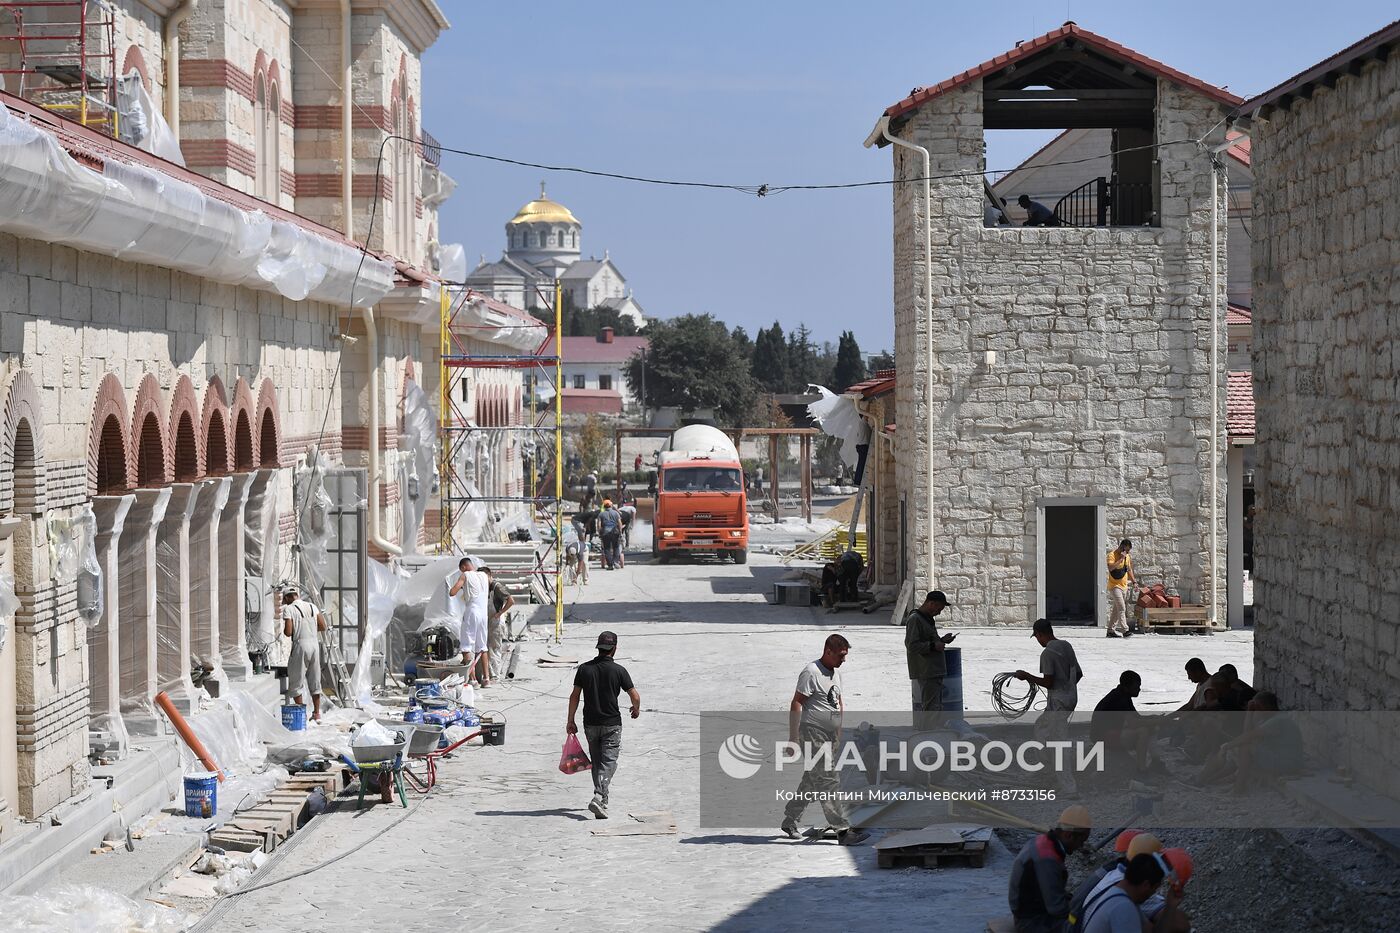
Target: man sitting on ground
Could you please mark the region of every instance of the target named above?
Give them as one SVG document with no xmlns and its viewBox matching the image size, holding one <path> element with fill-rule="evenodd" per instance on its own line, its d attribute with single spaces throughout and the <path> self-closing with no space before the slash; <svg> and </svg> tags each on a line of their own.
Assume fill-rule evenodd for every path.
<svg viewBox="0 0 1400 933">
<path fill-rule="evenodd" d="M 1226 663 L 1220 667 L 1214 678 L 1223 690 L 1220 699 L 1221 708 L 1230 711 L 1243 711 L 1257 694 L 1256 690 L 1240 679 L 1237 669 L 1233 664 Z"/>
<path fill-rule="evenodd" d="M 1091 742 L 1103 742 L 1113 764 L 1129 763 L 1137 771 L 1146 771 L 1150 763 L 1149 744 L 1153 736 L 1152 725 L 1136 711 L 1133 700 L 1141 692 L 1141 676 L 1134 671 L 1128 670 L 1120 674 L 1118 685 L 1107 693 L 1095 707 L 1091 720 L 1090 731 Z"/>
<path fill-rule="evenodd" d="M 1205 765 L 1194 783 L 1198 785 L 1221 781 L 1234 773 L 1233 791 L 1241 795 L 1252 782 L 1271 781 L 1281 776 L 1300 773 L 1305 763 L 1301 732 L 1293 719 L 1279 714 L 1278 700 L 1275 694 L 1266 691 L 1257 694 L 1249 703 L 1245 729 L 1238 737 L 1224 743 Z"/>
<path fill-rule="evenodd" d="M 1073 805 L 1063 811 L 1055 828 L 1028 841 L 1013 861 L 1009 883 L 1008 898 L 1017 933 L 1058 933 L 1064 929 L 1069 915 L 1069 895 L 1066 889 L 1067 882 L 1066 857 L 1081 848 L 1088 839 L 1091 823 L 1087 809 L 1081 805 Z"/>
</svg>

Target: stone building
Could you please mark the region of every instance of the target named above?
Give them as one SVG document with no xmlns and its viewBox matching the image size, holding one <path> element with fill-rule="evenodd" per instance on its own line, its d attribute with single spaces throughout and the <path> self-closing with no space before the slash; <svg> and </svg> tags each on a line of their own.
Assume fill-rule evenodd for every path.
<svg viewBox="0 0 1400 933">
<path fill-rule="evenodd" d="M 1256 296 L 1254 382 L 1257 409 L 1256 682 L 1278 694 L 1285 708 L 1394 710 L 1400 678 L 1400 462 L 1400 258 L 1400 59 L 1400 28 L 1397 21 L 1243 105 L 1253 145 L 1255 173 L 1254 290 Z M 1337 761 L 1397 792 L 1395 745 L 1366 739 L 1367 761 Z"/>
<path fill-rule="evenodd" d="M 552 309 L 554 280 L 558 279 L 565 304 L 578 309 L 608 307 L 644 326 L 646 317 L 606 250 L 602 259 L 581 257 L 582 224 L 567 207 L 547 197 L 543 182 L 539 198 L 526 203 L 506 225 L 506 248 L 499 261 L 489 262 L 484 257 L 464 281 L 469 287 L 492 298 L 526 310 Z"/>
<path fill-rule="evenodd" d="M 1224 144 L 1224 119 L 1239 98 L 1071 24 L 912 95 L 887 109 L 867 144 L 894 146 L 894 281 L 898 423 L 895 457 L 905 528 L 906 571 L 917 591 L 935 585 L 949 594 L 960 622 L 1021 623 L 1042 616 L 1065 622 L 1102 623 L 1106 618 L 1103 559 L 1114 540 L 1132 537 L 1140 577 L 1161 580 L 1223 621 L 1225 550 L 1225 190 L 1211 208 L 1213 147 Z M 1060 227 L 986 226 L 984 130 L 1109 128 L 1117 151 L 1112 210 Z M 1212 242 L 1217 245 L 1218 290 L 1212 292 Z"/>
<path fill-rule="evenodd" d="M 354 643 L 363 614 L 365 560 L 395 554 L 421 530 L 403 527 L 400 508 L 400 402 L 411 377 L 436 399 L 441 289 L 429 271 L 439 201 L 425 204 L 422 193 L 442 180 L 418 125 L 419 59 L 448 23 L 433 0 L 331 2 L 116 0 L 83 13 L 113 17 L 114 48 L 90 44 L 72 73 L 139 75 L 145 137 L 120 128 L 96 84 L 75 110 L 73 87 L 53 86 L 6 41 L 0 44 L 10 80 L 0 102 L 0 582 L 11 576 L 19 607 L 0 642 L 0 890 L 42 871 L 55 845 L 85 849 L 116 820 L 130 818 L 171 785 L 174 742 L 151 709 L 151 695 L 163 689 L 188 712 L 197 709 L 191 662 L 210 664 L 223 684 L 274 702 L 276 683 L 251 673 L 250 640 L 271 627 L 270 584 L 288 578 L 296 524 L 293 473 L 313 446 L 324 456 L 335 516 L 349 522 L 341 566 L 321 596 L 334 614 L 336 636 Z M 55 832 L 37 835 L 31 822 L 79 794 L 82 803 Z M 151 134 L 169 133 L 188 169 L 113 135 L 155 148 Z M 0 14 L 0 36 L 44 22 L 39 6 L 26 27 Z M 389 170 L 373 185 L 380 145 L 391 135 Z"/>
</svg>

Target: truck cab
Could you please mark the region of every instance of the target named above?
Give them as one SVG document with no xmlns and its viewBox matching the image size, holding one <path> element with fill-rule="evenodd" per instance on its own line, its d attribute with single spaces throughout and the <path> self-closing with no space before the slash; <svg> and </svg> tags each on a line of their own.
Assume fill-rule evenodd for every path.
<svg viewBox="0 0 1400 933">
<path fill-rule="evenodd" d="M 728 557 L 737 563 L 747 563 L 749 529 L 746 492 L 742 466 L 732 445 L 721 435 L 725 445 L 715 445 L 709 450 L 667 450 L 659 454 L 656 511 L 653 541 L 653 555 L 662 564 L 680 553 L 707 553 Z"/>
</svg>

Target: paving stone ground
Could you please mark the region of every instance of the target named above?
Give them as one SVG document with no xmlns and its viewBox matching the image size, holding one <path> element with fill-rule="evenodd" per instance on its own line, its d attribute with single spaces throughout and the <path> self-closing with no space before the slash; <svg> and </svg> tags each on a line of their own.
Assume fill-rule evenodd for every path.
<svg viewBox="0 0 1400 933">
<path fill-rule="evenodd" d="M 1011 856 L 998 844 L 984 869 L 878 870 L 872 848 L 788 842 L 773 828 L 718 830 L 698 826 L 698 723 L 693 714 L 702 709 L 785 709 L 801 666 L 818 655 L 826 633 L 842 630 L 854 645 L 843 672 L 849 710 L 904 709 L 909 701 L 900 627 L 888 624 L 888 613 L 826 615 L 820 610 L 768 606 L 763 596 L 786 571 L 774 558 L 756 554 L 747 566 L 718 563 L 655 566 L 639 557 L 621 572 L 596 572 L 571 609 L 560 654 L 588 659 L 598 631 L 608 627 L 619 634 L 618 661 L 628 667 L 643 697 L 643 717 L 625 724 L 623 754 L 611 797 L 615 818 L 630 810 L 672 810 L 680 830 L 675 836 L 595 837 L 586 807 L 592 789 L 588 774 L 564 776 L 557 769 L 572 670 L 538 668 L 534 660 L 549 647 L 544 641 L 528 642 L 516 681 L 487 691 L 479 707 L 502 710 L 509 721 L 504 748 L 472 748 L 445 764 L 438 789 L 400 824 L 386 829 L 405 812 L 397 806 L 348 807 L 317 819 L 322 824 L 277 865 L 270 878 L 286 877 L 349 849 L 355 851 L 327 868 L 236 899 L 214 926 L 217 931 L 404 929 L 543 930 L 586 929 L 841 930 L 934 921 L 940 931 L 982 931 L 988 917 L 1005 912 L 1005 887 Z M 1080 697 L 1100 697 L 1130 665 L 1146 677 L 1141 703 L 1177 701 L 1188 692 L 1181 665 L 1191 655 L 1252 669 L 1252 640 L 1248 634 L 1106 640 L 1095 630 L 1070 634 L 1086 672 Z M 988 708 L 990 678 L 998 671 L 1034 666 L 1039 653 L 1027 630 L 968 629 L 961 634 L 969 708 Z"/>
</svg>

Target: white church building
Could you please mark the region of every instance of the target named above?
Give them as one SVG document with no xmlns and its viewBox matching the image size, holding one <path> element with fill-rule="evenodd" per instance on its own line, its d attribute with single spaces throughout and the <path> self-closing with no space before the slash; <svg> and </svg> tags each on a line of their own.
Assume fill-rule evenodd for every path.
<svg viewBox="0 0 1400 933">
<path fill-rule="evenodd" d="M 609 307 L 640 325 L 646 321 L 641 307 L 632 296 L 624 277 L 605 251 L 603 258 L 581 258 L 581 222 L 563 205 L 547 197 L 543 182 L 539 198 L 526 203 L 506 225 L 506 248 L 499 260 L 489 263 L 484 257 L 464 281 L 469 288 L 515 307 L 530 310 L 548 308 L 552 299 L 552 281 L 559 278 L 566 302 L 577 308 Z"/>
</svg>

